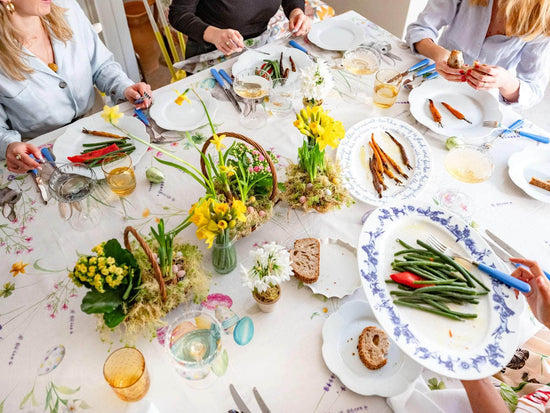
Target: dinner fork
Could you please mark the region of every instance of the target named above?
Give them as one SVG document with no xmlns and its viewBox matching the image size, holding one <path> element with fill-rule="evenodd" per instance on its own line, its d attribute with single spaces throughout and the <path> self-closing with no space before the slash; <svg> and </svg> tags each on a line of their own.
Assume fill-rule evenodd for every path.
<svg viewBox="0 0 550 413">
<path fill-rule="evenodd" d="M 530 292 L 531 288 L 529 284 L 515 278 L 510 275 L 478 262 L 457 253 L 450 247 L 445 244 L 432 234 L 429 234 L 427 238 L 427 242 L 438 251 L 446 255 L 461 259 L 471 263 L 476 266 L 482 271 L 497 279 L 507 285 L 511 287 L 515 288 L 521 292 L 526 293 Z"/>
<path fill-rule="evenodd" d="M 152 143 L 157 144 L 174 143 L 184 138 L 178 134 L 167 131 L 159 133 L 157 130 L 158 126 L 154 120 L 147 117 L 144 112 L 139 109 L 135 108 L 134 111 L 135 114 L 142 123 L 146 126 L 146 130 L 150 137 Z M 168 136 L 169 133 L 172 136 Z"/>
</svg>

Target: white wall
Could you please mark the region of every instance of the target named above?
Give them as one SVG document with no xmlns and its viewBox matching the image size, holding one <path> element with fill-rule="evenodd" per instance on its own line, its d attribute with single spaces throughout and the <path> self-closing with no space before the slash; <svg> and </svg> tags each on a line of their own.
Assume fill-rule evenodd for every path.
<svg viewBox="0 0 550 413">
<path fill-rule="evenodd" d="M 404 34 L 406 26 L 411 22 L 415 20 L 417 15 L 424 7 L 428 0 L 333 0 L 323 0 L 334 8 L 337 14 L 350 10 L 354 10 L 378 25 L 384 28 L 396 36 L 402 38 Z"/>
</svg>

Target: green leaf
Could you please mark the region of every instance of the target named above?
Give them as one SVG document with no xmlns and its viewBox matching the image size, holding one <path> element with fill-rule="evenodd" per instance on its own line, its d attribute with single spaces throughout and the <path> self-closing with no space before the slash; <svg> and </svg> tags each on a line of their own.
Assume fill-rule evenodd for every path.
<svg viewBox="0 0 550 413">
<path fill-rule="evenodd" d="M 34 390 L 34 385 L 30 392 L 26 395 L 25 396 L 21 402 L 19 406 L 20 409 L 23 409 L 23 407 L 29 399 L 33 394 Z"/>
<path fill-rule="evenodd" d="M 6 400 L 5 398 L 0 404 L 0 413 L 3 413 L 4 408 L 4 404 Z"/>
<path fill-rule="evenodd" d="M 80 403 L 79 407 L 82 409 L 88 409 L 92 407 L 92 406 L 88 404 L 83 400 L 81 400 Z"/>
<path fill-rule="evenodd" d="M 81 305 L 81 310 L 87 314 L 100 313 L 107 313 L 111 312 L 122 305 L 123 301 L 117 290 L 108 290 L 103 293 L 101 293 L 95 290 L 89 290 L 83 299 Z"/>
<path fill-rule="evenodd" d="M 511 411 L 515 411 L 517 407 L 518 401 L 518 397 L 516 393 L 511 386 L 507 385 L 506 383 L 502 383 L 500 386 L 500 394 L 503 400 L 504 400 L 508 407 Z"/>
<path fill-rule="evenodd" d="M 132 254 L 121 246 L 118 240 L 112 239 L 105 243 L 104 248 L 104 252 L 106 256 L 110 256 L 116 259 L 117 265 L 123 264 L 127 264 L 129 267 L 139 269 L 137 262 Z"/>
<path fill-rule="evenodd" d="M 67 394 L 68 395 L 73 394 L 79 391 L 80 389 L 80 387 L 76 388 L 77 389 L 72 389 L 65 386 L 55 386 L 54 384 L 55 389 L 59 392 L 63 394 Z"/>
<path fill-rule="evenodd" d="M 114 311 L 106 313 L 103 316 L 106 326 L 110 328 L 113 328 L 117 326 L 125 319 L 126 315 L 123 310 L 122 306 L 118 307 L 114 310 Z"/>
<path fill-rule="evenodd" d="M 51 384 L 50 386 L 48 386 L 47 396 L 45 402 L 45 407 L 47 407 L 49 406 L 51 401 L 52 391 L 53 389 Z"/>
<path fill-rule="evenodd" d="M 130 294 L 133 286 L 133 282 L 132 281 L 133 277 L 128 277 L 128 286 L 122 297 L 123 301 L 127 301 Z"/>
</svg>

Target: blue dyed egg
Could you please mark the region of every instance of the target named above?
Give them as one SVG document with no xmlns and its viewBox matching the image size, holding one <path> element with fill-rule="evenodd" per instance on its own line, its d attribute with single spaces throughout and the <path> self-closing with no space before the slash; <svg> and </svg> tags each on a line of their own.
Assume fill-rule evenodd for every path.
<svg viewBox="0 0 550 413">
<path fill-rule="evenodd" d="M 245 345 L 249 343 L 252 339 L 254 334 L 254 326 L 253 322 L 251 318 L 246 316 L 239 320 L 234 329 L 233 334 L 234 339 L 237 344 L 241 345 Z"/>
<path fill-rule="evenodd" d="M 65 355 L 65 347 L 62 345 L 58 345 L 49 350 L 46 354 L 38 369 L 38 375 L 41 376 L 47 374 L 53 370 L 60 364 L 63 359 Z"/>
</svg>

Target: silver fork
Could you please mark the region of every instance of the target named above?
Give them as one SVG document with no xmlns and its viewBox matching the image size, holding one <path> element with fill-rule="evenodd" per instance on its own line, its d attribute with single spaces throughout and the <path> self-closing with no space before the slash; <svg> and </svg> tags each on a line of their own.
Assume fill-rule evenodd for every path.
<svg viewBox="0 0 550 413">
<path fill-rule="evenodd" d="M 445 244 L 432 234 L 428 234 L 427 241 L 430 245 L 443 254 L 464 260 L 471 263 L 477 267 L 482 271 L 504 283 L 505 284 L 522 292 L 527 293 L 531 291 L 530 285 L 510 275 L 478 262 L 459 254 L 450 247 Z"/>
</svg>

